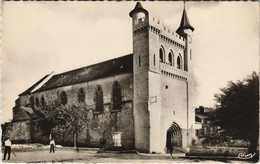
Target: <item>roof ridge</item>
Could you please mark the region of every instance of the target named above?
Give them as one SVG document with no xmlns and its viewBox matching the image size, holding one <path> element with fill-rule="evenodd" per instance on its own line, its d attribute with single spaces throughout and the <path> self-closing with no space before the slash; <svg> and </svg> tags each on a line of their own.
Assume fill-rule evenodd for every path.
<svg viewBox="0 0 260 164">
<path fill-rule="evenodd" d="M 85 68 L 85 69 L 91 67 L 96 66 L 94 65 L 99 65 L 100 64 L 109 62 L 114 60 L 117 59 L 123 58 L 134 54 L 132 53 L 127 55 L 126 55 L 115 58 L 110 59 L 105 61 L 100 62 L 86 66 L 85 66 L 78 68 L 68 71 L 63 72 L 58 74 L 52 75 L 55 76 L 62 75 L 63 74 L 72 72 L 78 70 Z"/>
<path fill-rule="evenodd" d="M 104 77 L 115 75 L 123 73 L 129 73 L 133 71 L 133 55 L 132 53 L 127 55 L 115 58 L 101 62 L 93 64 L 88 66 L 82 67 L 76 69 L 61 73 L 55 75 L 50 78 L 43 86 L 33 92 L 39 92 L 51 89 L 58 87 L 66 86 L 84 82 L 90 81 Z"/>
</svg>

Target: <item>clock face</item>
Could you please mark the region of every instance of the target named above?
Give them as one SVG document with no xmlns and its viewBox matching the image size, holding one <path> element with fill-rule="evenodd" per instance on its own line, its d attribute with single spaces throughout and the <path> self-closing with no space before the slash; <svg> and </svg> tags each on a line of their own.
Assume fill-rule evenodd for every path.
<svg viewBox="0 0 260 164">
<path fill-rule="evenodd" d="M 189 40 L 190 45 L 192 42 L 192 37 L 189 35 L 188 34 Z"/>
</svg>

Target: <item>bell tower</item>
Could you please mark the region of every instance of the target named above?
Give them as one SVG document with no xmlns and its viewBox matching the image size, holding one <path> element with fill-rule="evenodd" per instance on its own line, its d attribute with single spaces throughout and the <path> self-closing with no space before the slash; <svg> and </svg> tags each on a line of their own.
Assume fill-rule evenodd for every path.
<svg viewBox="0 0 260 164">
<path fill-rule="evenodd" d="M 132 19 L 133 53 L 133 108 L 134 120 L 135 142 L 135 147 L 138 151 L 145 152 L 165 152 L 167 134 L 177 134 L 175 133 L 167 133 L 171 128 L 178 127 L 178 145 L 182 148 L 186 148 L 189 144 L 189 136 L 194 118 L 191 117 L 192 111 L 193 80 L 191 73 L 192 71 L 192 56 L 191 39 L 193 28 L 190 24 L 184 7 L 183 11 L 180 26 L 177 30 L 173 30 L 164 25 L 162 21 L 154 17 L 142 6 L 140 2 L 137 2 L 136 6 L 129 14 Z"/>
</svg>

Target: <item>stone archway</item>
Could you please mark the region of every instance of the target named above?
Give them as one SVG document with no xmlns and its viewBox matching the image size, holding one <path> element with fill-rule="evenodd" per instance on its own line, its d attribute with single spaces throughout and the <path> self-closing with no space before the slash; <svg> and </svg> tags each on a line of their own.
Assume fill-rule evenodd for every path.
<svg viewBox="0 0 260 164">
<path fill-rule="evenodd" d="M 169 151 L 171 146 L 172 147 L 181 147 L 182 145 L 182 136 L 181 129 L 177 123 L 175 122 L 173 122 L 171 126 L 169 128 L 166 133 L 167 133 L 166 136 L 166 142 L 167 154 Z"/>
</svg>

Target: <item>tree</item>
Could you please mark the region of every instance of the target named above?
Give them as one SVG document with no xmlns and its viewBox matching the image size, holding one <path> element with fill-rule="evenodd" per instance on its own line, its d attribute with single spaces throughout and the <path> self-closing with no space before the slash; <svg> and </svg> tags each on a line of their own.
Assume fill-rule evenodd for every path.
<svg viewBox="0 0 260 164">
<path fill-rule="evenodd" d="M 77 135 L 78 133 L 86 128 L 87 124 L 87 109 L 85 105 L 86 104 L 81 103 L 73 102 L 74 103 L 62 105 L 64 104 L 53 104 L 48 106 L 46 110 L 42 110 L 40 111 L 43 119 L 41 121 L 40 126 L 43 132 L 43 135 L 48 136 L 49 136 L 55 132 L 62 132 L 72 133 L 73 135 L 73 141 L 74 147 L 76 147 Z"/>
<path fill-rule="evenodd" d="M 54 104 L 49 105 L 51 104 L 46 105 L 46 107 L 40 106 L 34 106 L 34 110 L 39 117 L 40 115 L 40 119 L 35 120 L 34 125 L 41 129 L 42 133 L 43 136 L 48 137 L 52 134 L 53 128 L 57 126 L 55 123 L 56 111 L 55 109 L 58 108 L 59 104 L 58 106 L 57 103 L 52 103 Z"/>
<path fill-rule="evenodd" d="M 80 132 L 86 128 L 87 124 L 87 109 L 85 105 L 81 103 L 79 103 L 73 102 L 73 104 L 65 105 L 61 105 L 56 108 L 54 114 L 52 115 L 53 129 L 57 131 L 61 130 L 64 131 L 64 130 L 69 133 L 73 133 L 73 139 L 74 147 L 76 147 L 77 135 Z"/>
<path fill-rule="evenodd" d="M 258 107 L 259 97 L 259 76 L 254 72 L 242 80 L 235 83 L 231 81 L 228 83 L 227 87 L 219 89 L 223 92 L 215 95 L 215 99 L 217 103 L 217 107 L 214 116 L 216 126 L 220 126 L 220 133 L 224 136 L 229 136 L 233 139 L 241 139 L 248 140 L 250 143 L 248 150 L 249 153 L 257 153 L 257 147 L 259 132 L 259 114 L 258 110 L 259 106 Z"/>
</svg>

